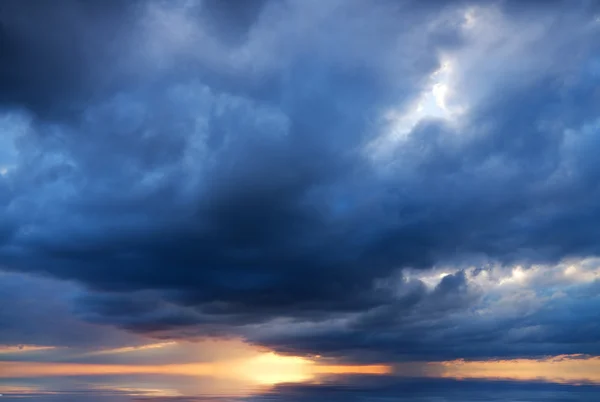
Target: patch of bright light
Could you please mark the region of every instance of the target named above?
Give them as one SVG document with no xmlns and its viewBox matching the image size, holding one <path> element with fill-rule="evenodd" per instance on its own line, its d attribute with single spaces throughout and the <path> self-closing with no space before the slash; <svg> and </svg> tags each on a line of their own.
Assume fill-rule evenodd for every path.
<svg viewBox="0 0 600 402">
<path fill-rule="evenodd" d="M 432 289 L 436 287 L 442 280 L 444 277 L 453 274 L 445 271 L 441 272 L 438 271 L 427 275 L 418 274 L 413 276 L 417 279 L 424 283 L 428 288 Z M 409 273 L 407 274 L 408 278 L 414 277 Z"/>
<path fill-rule="evenodd" d="M 240 364 L 239 370 L 240 374 L 257 384 L 272 385 L 281 383 L 302 382 L 310 380 L 313 376 L 310 366 L 312 362 L 305 358 L 293 356 L 281 356 L 274 353 L 265 353 Z"/>
<path fill-rule="evenodd" d="M 433 118 L 450 119 L 453 115 L 447 105 L 447 99 L 450 89 L 451 65 L 449 61 L 444 61 L 439 69 L 430 76 L 431 85 L 423 91 L 414 104 L 407 110 L 399 113 L 393 112 L 389 115 L 392 121 L 393 131 L 399 136 L 404 136 L 410 133 L 419 122 L 428 118 Z"/>
<path fill-rule="evenodd" d="M 408 107 L 400 109 L 393 108 L 387 111 L 383 117 L 388 128 L 384 134 L 373 142 L 368 148 L 369 154 L 377 159 L 385 155 L 390 151 L 394 149 L 394 145 L 407 139 L 411 133 L 420 122 L 430 119 L 438 119 L 450 124 L 456 123 L 459 116 L 465 112 L 465 108 L 458 105 L 451 104 L 450 100 L 453 89 L 453 62 L 447 57 L 442 57 L 440 68 L 429 76 L 429 83 L 419 95 Z"/>
<path fill-rule="evenodd" d="M 563 272 L 565 277 L 573 281 L 578 282 L 588 283 L 600 279 L 600 269 L 581 269 L 574 265 L 569 265 Z"/>
<path fill-rule="evenodd" d="M 500 285 L 509 284 L 522 284 L 526 281 L 527 277 L 527 272 L 524 271 L 522 267 L 518 266 L 514 268 L 513 268 L 509 277 L 502 278 L 499 282 L 498 284 Z"/>
</svg>

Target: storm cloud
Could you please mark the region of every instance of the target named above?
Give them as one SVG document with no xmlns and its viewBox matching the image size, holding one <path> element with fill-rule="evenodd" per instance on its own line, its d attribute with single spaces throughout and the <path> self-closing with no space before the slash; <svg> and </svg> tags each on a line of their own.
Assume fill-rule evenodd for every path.
<svg viewBox="0 0 600 402">
<path fill-rule="evenodd" d="M 590 2 L 497 2 L 283 1 L 148 1 L 95 3 L 67 0 L 54 3 L 7 1 L 0 8 L 0 267 L 13 275 L 41 275 L 77 283 L 82 289 L 70 301 L 73 314 L 86 321 L 163 339 L 234 335 L 287 353 L 326 354 L 366 360 L 471 358 L 576 353 L 599 354 L 600 325 L 594 324 L 600 293 L 596 260 L 600 230 L 600 167 L 597 162 L 600 94 L 600 13 Z"/>
</svg>

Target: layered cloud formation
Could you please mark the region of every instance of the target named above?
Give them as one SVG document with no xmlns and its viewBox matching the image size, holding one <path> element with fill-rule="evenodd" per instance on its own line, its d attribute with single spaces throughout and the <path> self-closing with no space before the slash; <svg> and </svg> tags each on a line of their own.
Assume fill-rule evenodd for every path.
<svg viewBox="0 0 600 402">
<path fill-rule="evenodd" d="M 0 306 L 23 305 L 18 314 L 10 307 L 0 309 L 0 344 L 102 343 L 77 333 L 48 335 L 30 300 L 57 300 L 58 310 L 77 327 L 114 345 L 113 334 L 126 343 L 141 335 L 165 339 L 234 336 L 287 353 L 333 355 L 355 360 L 480 358 L 561 354 L 599 354 L 600 254 L 599 118 L 600 90 L 600 11 L 593 2 L 521 2 L 306 0 L 237 2 L 199 1 L 20 2 L 8 0 L 0 11 L 0 267 L 4 270 Z M 107 334 L 84 328 L 100 325 Z"/>
</svg>

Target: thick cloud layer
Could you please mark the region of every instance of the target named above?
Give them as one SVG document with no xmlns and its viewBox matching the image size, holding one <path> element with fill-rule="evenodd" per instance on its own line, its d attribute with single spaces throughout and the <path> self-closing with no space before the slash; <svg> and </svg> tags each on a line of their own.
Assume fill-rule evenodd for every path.
<svg viewBox="0 0 600 402">
<path fill-rule="evenodd" d="M 25 359 L 39 359 L 41 354 L 53 358 L 60 358 L 61 348 L 82 348 L 113 347 L 124 344 L 136 344 L 144 341 L 143 338 L 128 334 L 115 328 L 98 326 L 83 322 L 73 315 L 70 304 L 71 299 L 76 296 L 78 289 L 74 285 L 49 279 L 37 278 L 21 274 L 0 273 L 0 360 L 18 357 Z M 20 345 L 22 353 L 4 353 L 7 345 Z M 24 348 L 31 345 L 41 346 L 49 349 L 33 350 L 29 351 Z"/>
<path fill-rule="evenodd" d="M 233 2 L 229 8 L 216 1 L 164 1 L 104 2 L 99 6 L 73 0 L 55 3 L 10 1 L 2 5 L 0 40 L 0 133 L 0 263 L 5 270 L 78 281 L 87 287 L 72 308 L 81 318 L 163 338 L 234 334 L 291 353 L 330 353 L 378 360 L 389 354 L 429 359 L 560 353 L 597 353 L 600 328 L 589 323 L 585 308 L 598 300 L 597 282 L 583 281 L 587 295 L 549 303 L 522 319 L 520 309 L 500 319 L 470 317 L 468 312 L 497 305 L 487 300 L 489 289 L 475 286 L 481 272 L 503 272 L 513 265 L 549 267 L 598 255 L 599 213 L 597 145 L 600 66 L 598 58 L 600 26 L 594 5 L 554 2 L 536 6 L 525 3 L 342 1 Z M 429 288 L 422 278 L 444 266 L 453 273 Z M 575 310 L 578 335 L 559 330 Z M 541 297 L 534 283 L 533 296 Z"/>
</svg>

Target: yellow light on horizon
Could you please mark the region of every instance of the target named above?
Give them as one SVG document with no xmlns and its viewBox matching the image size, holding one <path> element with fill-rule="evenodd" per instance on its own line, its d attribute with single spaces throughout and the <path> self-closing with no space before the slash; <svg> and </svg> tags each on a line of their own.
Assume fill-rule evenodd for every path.
<svg viewBox="0 0 600 402">
<path fill-rule="evenodd" d="M 391 367 L 383 365 L 338 365 L 316 364 L 314 360 L 297 356 L 285 356 L 270 352 L 244 359 L 216 362 L 181 364 L 149 365 L 88 364 L 72 363 L 5 362 L 0 362 L 0 378 L 38 377 L 49 376 L 64 376 L 153 374 L 195 376 L 205 376 L 214 378 L 229 379 L 262 385 L 274 385 L 282 383 L 292 383 L 312 381 L 320 375 L 367 374 L 378 375 L 391 373 Z"/>
<path fill-rule="evenodd" d="M 258 384 L 271 385 L 290 382 L 303 382 L 311 380 L 314 376 L 310 368 L 313 362 L 305 358 L 294 356 L 283 356 L 272 353 L 265 353 L 240 364 L 238 368 L 239 374 Z"/>
<path fill-rule="evenodd" d="M 311 368 L 314 374 L 327 374 L 350 375 L 356 374 L 367 375 L 384 375 L 393 373 L 392 367 L 388 365 L 317 365 Z"/>
</svg>

